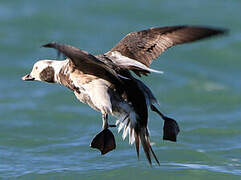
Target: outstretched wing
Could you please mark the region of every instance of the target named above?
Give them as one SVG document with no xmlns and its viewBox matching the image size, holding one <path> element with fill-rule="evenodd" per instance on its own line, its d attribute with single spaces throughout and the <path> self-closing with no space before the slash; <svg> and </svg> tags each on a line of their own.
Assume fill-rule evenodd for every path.
<svg viewBox="0 0 241 180">
<path fill-rule="evenodd" d="M 57 50 L 58 50 L 59 53 L 62 53 L 67 57 L 73 62 L 75 66 L 79 67 L 82 69 L 86 66 L 94 67 L 95 66 L 96 68 L 101 67 L 104 69 L 107 69 L 111 71 L 102 61 L 100 61 L 94 56 L 85 51 L 74 47 L 69 45 L 60 44 L 55 42 L 51 42 L 42 46 L 48 48 L 53 48 Z"/>
<path fill-rule="evenodd" d="M 59 51 L 58 52 L 62 53 L 71 60 L 75 67 L 80 69 L 83 73 L 87 74 L 91 74 L 103 79 L 105 79 L 111 82 L 115 85 L 121 89 L 122 89 L 121 86 L 122 82 L 115 71 L 107 66 L 106 64 L 99 60 L 94 56 L 85 51 L 79 49 L 69 45 L 66 45 L 53 42 L 54 43 L 50 43 L 43 45 L 43 47 L 52 48 L 53 48 Z"/>
<path fill-rule="evenodd" d="M 105 54 L 110 56 L 116 51 L 122 55 L 140 62 L 148 67 L 149 67 L 153 60 L 160 56 L 162 52 L 173 46 L 180 44 L 192 42 L 212 36 L 225 33 L 225 30 L 218 29 L 206 27 L 196 26 L 173 26 L 169 27 L 162 27 L 152 28 L 145 30 L 137 32 L 132 32 L 128 34 L 113 48 Z"/>
</svg>

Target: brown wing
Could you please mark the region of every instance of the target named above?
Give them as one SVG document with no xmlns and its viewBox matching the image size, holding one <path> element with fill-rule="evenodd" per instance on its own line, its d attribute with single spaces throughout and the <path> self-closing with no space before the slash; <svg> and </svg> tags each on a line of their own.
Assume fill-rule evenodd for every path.
<svg viewBox="0 0 241 180">
<path fill-rule="evenodd" d="M 111 82 L 117 87 L 119 91 L 123 91 L 122 85 L 122 81 L 119 78 L 116 72 L 107 66 L 106 64 L 99 60 L 94 56 L 85 51 L 79 49 L 69 45 L 66 45 L 53 42 L 54 43 L 50 43 L 43 45 L 43 47 L 52 48 L 53 48 L 59 51 L 58 52 L 62 53 L 71 60 L 74 66 L 75 67 L 79 69 L 84 73 L 87 74 L 91 74 Z"/>
<path fill-rule="evenodd" d="M 111 52 L 118 51 L 123 55 L 136 60 L 148 66 L 151 64 L 152 60 L 157 58 L 163 52 L 167 49 L 178 44 L 181 44 L 195 41 L 212 36 L 225 33 L 224 30 L 198 26 L 174 26 L 170 27 L 162 27 L 152 28 L 145 30 L 137 32 L 132 32 L 125 36 L 114 48 L 109 51 Z"/>
<path fill-rule="evenodd" d="M 89 65 L 89 67 L 93 67 L 94 66 L 98 67 L 102 67 L 103 69 L 108 68 L 104 63 L 100 61 L 94 56 L 85 51 L 78 48 L 73 47 L 73 46 L 61 44 L 54 42 L 43 45 L 42 47 L 53 48 L 57 50 L 59 52 L 57 53 L 62 53 L 67 57 L 73 62 L 75 66 L 79 67 Z"/>
</svg>

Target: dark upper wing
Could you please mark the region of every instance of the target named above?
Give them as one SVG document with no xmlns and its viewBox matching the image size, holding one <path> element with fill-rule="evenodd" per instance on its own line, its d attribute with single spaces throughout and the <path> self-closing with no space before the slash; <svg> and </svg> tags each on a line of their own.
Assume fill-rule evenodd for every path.
<svg viewBox="0 0 241 180">
<path fill-rule="evenodd" d="M 167 49 L 178 44 L 186 43 L 195 41 L 212 36 L 225 33 L 224 30 L 206 27 L 196 26 L 172 26 L 170 27 L 162 27 L 152 28 L 145 30 L 137 32 L 132 32 L 128 34 L 112 49 L 106 53 L 107 55 L 112 52 L 117 51 L 121 53 L 121 55 L 126 56 L 132 59 L 134 59 L 148 66 L 151 64 L 152 60 L 157 58 L 163 52 Z"/>
<path fill-rule="evenodd" d="M 69 45 L 60 44 L 55 42 L 51 42 L 53 43 L 49 43 L 42 46 L 44 47 L 51 48 L 53 48 L 59 51 L 58 52 L 62 53 L 67 57 L 78 67 L 86 66 L 87 65 L 92 66 L 101 67 L 105 69 L 108 68 L 104 63 L 100 61 L 94 56 L 85 51 L 74 47 Z"/>
<path fill-rule="evenodd" d="M 94 56 L 85 51 L 79 49 L 69 45 L 65 45 L 57 43 L 53 42 L 55 43 L 49 43 L 42 46 L 44 47 L 57 49 L 59 51 L 58 52 L 62 53 L 71 60 L 75 67 L 79 68 L 83 73 L 90 74 L 94 75 L 100 78 L 105 79 L 113 83 L 121 88 L 121 84 L 122 82 L 119 78 L 116 72 L 107 66 L 106 64 L 99 60 Z"/>
</svg>

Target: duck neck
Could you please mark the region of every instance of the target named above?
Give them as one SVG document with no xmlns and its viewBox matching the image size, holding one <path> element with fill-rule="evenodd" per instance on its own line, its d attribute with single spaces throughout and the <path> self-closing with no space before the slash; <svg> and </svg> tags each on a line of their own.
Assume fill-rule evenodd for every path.
<svg viewBox="0 0 241 180">
<path fill-rule="evenodd" d="M 55 74 L 54 76 L 55 82 L 61 84 L 61 82 L 60 78 L 62 73 L 65 72 L 68 66 L 67 67 L 68 61 L 68 59 L 61 61 L 53 61 L 53 65 L 55 70 Z"/>
</svg>

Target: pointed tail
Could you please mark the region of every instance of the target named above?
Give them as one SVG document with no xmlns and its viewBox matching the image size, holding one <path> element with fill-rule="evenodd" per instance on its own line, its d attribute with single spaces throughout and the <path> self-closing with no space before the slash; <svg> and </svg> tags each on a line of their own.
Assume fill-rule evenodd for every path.
<svg viewBox="0 0 241 180">
<path fill-rule="evenodd" d="M 119 133 L 123 128 L 123 131 L 122 138 L 125 139 L 129 132 L 129 143 L 132 144 L 135 142 L 136 151 L 138 159 L 139 159 L 140 149 L 140 144 L 142 145 L 144 152 L 149 163 L 152 167 L 152 157 L 153 157 L 158 165 L 160 165 L 159 161 L 152 148 L 150 142 L 149 132 L 147 128 L 148 127 L 140 127 L 140 123 L 139 125 L 140 120 L 138 120 L 138 115 L 135 114 L 135 112 L 131 112 L 130 114 L 121 119 L 117 120 L 117 123 L 115 124 L 119 124 L 118 131 Z"/>
<path fill-rule="evenodd" d="M 129 138 L 130 144 L 134 143 L 135 141 L 136 150 L 138 158 L 139 158 L 139 154 L 140 144 L 141 144 L 145 153 L 147 160 L 152 167 L 152 163 L 151 158 L 153 156 L 159 166 L 160 164 L 151 146 L 150 142 L 149 133 L 147 128 L 148 122 L 148 106 L 147 108 L 148 103 L 146 97 L 145 98 L 145 93 L 134 78 L 130 76 L 130 79 L 122 79 L 125 85 L 125 90 L 128 102 L 128 111 L 125 111 L 127 115 L 124 115 L 122 120 L 116 121 L 121 123 L 120 124 L 118 129 L 119 131 L 123 128 L 124 128 L 123 133 L 123 139 L 127 136 L 128 131 L 129 133 Z"/>
</svg>

